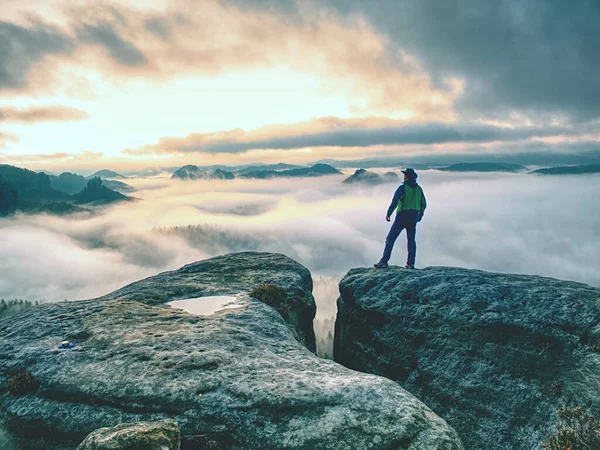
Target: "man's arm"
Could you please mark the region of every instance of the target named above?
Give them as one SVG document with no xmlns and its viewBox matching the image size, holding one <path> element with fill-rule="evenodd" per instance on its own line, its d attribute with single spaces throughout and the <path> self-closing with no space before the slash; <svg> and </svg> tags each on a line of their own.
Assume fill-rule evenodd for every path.
<svg viewBox="0 0 600 450">
<path fill-rule="evenodd" d="M 425 196 L 423 191 L 421 188 L 421 197 L 419 213 L 418 220 L 420 221 L 422 218 L 424 214 L 427 204 Z"/>
<path fill-rule="evenodd" d="M 400 185 L 402 186 L 399 186 L 397 190 L 396 190 L 391 203 L 387 211 L 386 218 L 387 219 L 389 220 L 393 212 L 398 206 L 400 199 L 404 192 L 404 185 Z"/>
</svg>

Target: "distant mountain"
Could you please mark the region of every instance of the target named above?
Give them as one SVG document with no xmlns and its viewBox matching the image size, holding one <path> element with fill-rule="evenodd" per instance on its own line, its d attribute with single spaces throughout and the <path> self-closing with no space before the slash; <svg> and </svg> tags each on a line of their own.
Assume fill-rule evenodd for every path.
<svg viewBox="0 0 600 450">
<path fill-rule="evenodd" d="M 17 190 L 19 201 L 33 201 L 37 202 L 54 201 L 68 201 L 70 196 L 66 193 L 55 189 L 51 186 L 50 176 L 44 173 L 39 173 L 9 165 L 0 165 L 0 178 Z"/>
<path fill-rule="evenodd" d="M 394 172 L 386 172 L 383 176 L 384 180 L 387 182 L 398 182 L 399 180 L 399 175 Z"/>
<path fill-rule="evenodd" d="M 11 215 L 16 211 L 17 205 L 17 191 L 7 182 L 1 179 L 0 180 L 0 217 L 5 216 Z"/>
<path fill-rule="evenodd" d="M 310 167 L 299 168 L 286 170 L 281 172 L 282 176 L 291 177 L 309 177 L 338 174 L 341 174 L 341 172 L 335 168 L 327 164 L 316 164 Z"/>
<path fill-rule="evenodd" d="M 359 169 L 354 172 L 354 174 L 345 179 L 342 183 L 349 184 L 366 184 L 373 185 L 385 183 L 383 177 L 376 173 L 368 171 L 364 169 Z"/>
<path fill-rule="evenodd" d="M 451 165 L 446 167 L 438 169 L 444 171 L 463 172 L 519 172 L 527 170 L 524 166 L 516 164 L 489 162 L 476 162 L 474 163 L 460 163 Z"/>
<path fill-rule="evenodd" d="M 212 174 L 212 178 L 219 179 L 227 179 L 227 180 L 236 178 L 235 177 L 235 176 L 232 172 L 223 170 L 221 169 L 216 169 Z"/>
<path fill-rule="evenodd" d="M 300 177 L 315 177 L 336 174 L 341 174 L 341 172 L 330 165 L 324 164 L 317 164 L 310 167 L 305 167 L 280 171 L 270 170 L 261 170 L 253 171 L 243 174 L 239 175 L 244 178 L 268 179 L 273 178 Z"/>
<path fill-rule="evenodd" d="M 531 172 L 535 174 L 550 175 L 557 175 L 580 174 L 585 174 L 600 173 L 600 164 L 598 165 L 588 165 L 570 166 L 566 166 L 547 168 L 535 170 Z"/>
<path fill-rule="evenodd" d="M 381 176 L 378 174 L 361 168 L 355 171 L 354 174 L 342 181 L 346 184 L 361 184 L 374 185 L 386 183 L 397 182 L 400 180 L 397 174 L 393 172 L 388 172 Z"/>
<path fill-rule="evenodd" d="M 103 180 L 99 177 L 95 177 L 88 180 L 87 185 L 82 191 L 75 195 L 73 197 L 76 203 L 81 204 L 88 204 L 92 203 L 97 204 L 105 204 L 123 201 L 129 201 L 133 199 L 111 189 L 103 185 Z"/>
<path fill-rule="evenodd" d="M 107 169 L 103 169 L 96 172 L 88 177 L 87 178 L 99 177 L 103 179 L 124 179 L 128 178 L 116 172 Z"/>
<path fill-rule="evenodd" d="M 136 191 L 136 189 L 128 184 L 125 183 L 117 180 L 107 180 L 103 179 L 103 184 L 108 188 L 118 192 L 125 193 L 131 193 Z"/>
<path fill-rule="evenodd" d="M 64 172 L 58 176 L 50 175 L 51 185 L 53 188 L 72 195 L 81 192 L 87 185 L 88 179 L 80 175 L 68 172 Z M 103 185 L 110 189 L 124 193 L 134 192 L 136 189 L 129 185 L 120 181 L 114 180 L 103 180 Z"/>
<path fill-rule="evenodd" d="M 172 174 L 171 179 L 188 180 L 193 180 L 206 179 L 208 178 L 208 174 L 197 166 L 193 165 L 187 165 L 178 169 Z"/>
<path fill-rule="evenodd" d="M 280 171 L 294 169 L 299 169 L 305 167 L 305 166 L 296 165 L 283 163 L 279 163 L 277 164 L 254 165 L 241 168 L 236 170 L 236 173 L 240 174 L 244 174 L 257 171 Z"/>
<path fill-rule="evenodd" d="M 60 215 L 88 211 L 72 204 L 73 199 L 65 192 L 54 189 L 51 185 L 51 179 L 47 174 L 34 172 L 29 170 L 7 165 L 0 165 L 0 214 L 6 215 L 19 211 L 30 214 L 45 213 Z"/>
<path fill-rule="evenodd" d="M 83 176 L 68 172 L 64 172 L 57 176 L 51 175 L 50 178 L 51 186 L 55 189 L 62 191 L 69 194 L 74 194 L 79 192 L 86 187 L 87 183 L 87 179 Z"/>
<path fill-rule="evenodd" d="M 194 165 L 186 165 L 176 170 L 171 177 L 171 179 L 188 180 L 198 180 L 221 179 L 232 179 L 236 176 L 231 172 L 220 169 L 217 169 L 213 171 L 206 171 Z"/>
</svg>

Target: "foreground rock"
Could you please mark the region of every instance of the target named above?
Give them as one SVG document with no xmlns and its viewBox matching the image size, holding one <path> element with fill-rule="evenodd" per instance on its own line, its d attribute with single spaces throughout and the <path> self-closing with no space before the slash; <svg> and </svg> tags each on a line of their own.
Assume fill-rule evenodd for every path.
<svg viewBox="0 0 600 450">
<path fill-rule="evenodd" d="M 463 448 L 457 433 L 422 403 L 391 380 L 358 373 L 330 361 L 319 359 L 298 341 L 291 325 L 273 308 L 247 294 L 249 288 L 270 281 L 283 287 L 298 315 L 302 312 L 300 294 L 313 306 L 310 275 L 304 267 L 281 255 L 244 253 L 207 260 L 142 281 L 100 299 L 43 305 L 0 321 L 0 371 L 9 389 L 0 394 L 0 420 L 24 449 L 73 449 L 93 430 L 123 423 L 175 418 L 181 430 L 181 449 L 372 449 L 451 450 Z M 196 316 L 163 305 L 166 300 L 237 293 L 236 306 L 205 316 Z M 72 348 L 58 349 L 64 339 L 78 344 Z"/>
<path fill-rule="evenodd" d="M 180 450 L 180 432 L 176 421 L 170 419 L 166 419 L 161 421 L 152 422 L 130 423 L 122 424 L 109 428 L 102 428 L 95 431 L 88 435 L 84 441 L 77 448 L 77 450 Z"/>
<path fill-rule="evenodd" d="M 272 283 L 282 287 L 286 292 L 289 300 L 293 303 L 293 307 L 286 316 L 286 321 L 294 333 L 295 337 L 315 353 L 316 347 L 313 325 L 313 320 L 316 313 L 316 306 L 312 293 L 313 284 L 309 270 L 292 259 L 280 254 L 245 252 L 210 259 L 187 265 L 176 271 L 163 273 L 131 284 L 110 294 L 99 298 L 101 300 L 139 301 L 151 305 L 160 305 L 175 299 L 229 295 L 249 292 L 258 285 Z"/>
<path fill-rule="evenodd" d="M 387 270 L 358 269 L 350 271 L 340 284 L 334 350 L 334 359 L 350 368 L 389 377 L 418 397 L 456 429 L 469 449 L 535 449 L 553 431 L 556 409 L 568 402 L 578 404 L 593 403 L 597 417 L 600 412 L 600 356 L 597 352 L 600 342 L 600 290 L 586 285 L 534 276 L 507 275 L 455 268 L 435 267 L 414 271 L 393 267 Z"/>
</svg>

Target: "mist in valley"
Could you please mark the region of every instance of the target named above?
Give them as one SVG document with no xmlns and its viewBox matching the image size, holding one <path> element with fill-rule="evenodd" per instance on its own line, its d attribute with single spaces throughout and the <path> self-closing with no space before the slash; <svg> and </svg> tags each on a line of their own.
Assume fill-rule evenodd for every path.
<svg viewBox="0 0 600 450">
<path fill-rule="evenodd" d="M 338 281 L 350 268 L 370 266 L 380 258 L 389 225 L 384 215 L 397 185 L 351 186 L 342 184 L 343 175 L 307 179 L 235 180 L 182 182 L 164 178 L 128 179 L 127 183 L 136 187 L 139 201 L 112 206 L 91 217 L 16 216 L 0 220 L 0 298 L 39 301 L 76 300 L 100 296 L 136 280 L 195 261 L 230 252 L 249 251 L 281 252 L 305 265 L 313 274 L 318 311 L 315 324 L 320 354 L 330 356 L 329 329 L 332 334 Z M 419 172 L 419 180 L 427 196 L 428 208 L 417 230 L 417 266 L 447 265 L 502 272 L 534 274 L 577 281 L 600 286 L 600 215 L 597 208 L 597 192 L 600 179 L 598 175 L 551 177 L 522 174 L 491 173 L 483 174 L 446 173 L 431 170 Z M 401 234 L 391 260 L 392 264 L 404 265 L 406 254 L 405 236 Z"/>
</svg>

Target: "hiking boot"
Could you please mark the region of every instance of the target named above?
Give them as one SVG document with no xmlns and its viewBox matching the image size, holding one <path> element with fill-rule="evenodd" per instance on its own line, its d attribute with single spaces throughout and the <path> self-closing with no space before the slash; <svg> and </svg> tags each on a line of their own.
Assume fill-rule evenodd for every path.
<svg viewBox="0 0 600 450">
<path fill-rule="evenodd" d="M 407 269 L 415 269 L 415 266 L 410 264 L 406 264 L 405 267 Z"/>
<path fill-rule="evenodd" d="M 384 269 L 388 268 L 388 264 L 386 263 L 379 262 L 375 264 L 374 267 L 378 269 Z"/>
</svg>

